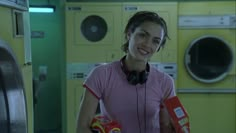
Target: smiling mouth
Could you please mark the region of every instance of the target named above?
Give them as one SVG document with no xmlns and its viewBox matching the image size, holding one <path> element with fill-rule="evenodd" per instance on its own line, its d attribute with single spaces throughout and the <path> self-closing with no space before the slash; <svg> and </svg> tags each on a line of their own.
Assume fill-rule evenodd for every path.
<svg viewBox="0 0 236 133">
<path fill-rule="evenodd" d="M 149 54 L 149 52 L 143 49 L 139 48 L 138 47 L 138 51 L 143 55 L 145 55 Z"/>
</svg>

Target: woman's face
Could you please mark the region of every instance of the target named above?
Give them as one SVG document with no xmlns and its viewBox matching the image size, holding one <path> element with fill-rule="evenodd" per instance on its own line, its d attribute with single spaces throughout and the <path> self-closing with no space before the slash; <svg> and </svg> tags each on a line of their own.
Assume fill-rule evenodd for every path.
<svg viewBox="0 0 236 133">
<path fill-rule="evenodd" d="M 162 27 L 158 24 L 151 22 L 145 22 L 135 29 L 133 33 L 131 32 L 130 31 L 127 35 L 128 41 L 129 39 L 128 53 L 131 57 L 137 60 L 148 61 L 157 50 L 159 48 L 164 36 L 164 31 Z"/>
</svg>

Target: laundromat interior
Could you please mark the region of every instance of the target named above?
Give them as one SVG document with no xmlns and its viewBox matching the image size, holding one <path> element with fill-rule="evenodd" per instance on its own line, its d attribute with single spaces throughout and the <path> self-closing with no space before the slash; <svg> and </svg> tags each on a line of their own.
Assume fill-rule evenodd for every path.
<svg viewBox="0 0 236 133">
<path fill-rule="evenodd" d="M 150 64 L 167 73 L 174 79 L 176 93 L 187 112 L 189 116 L 191 133 L 236 133 L 236 0 L 146 0 L 92 0 L 0 0 L 0 122 L 0 133 L 76 133 L 76 120 L 79 109 L 82 93 L 84 89 L 82 85 L 86 77 L 93 68 L 101 64 L 110 62 L 121 59 L 124 54 L 121 49 L 121 45 L 125 43 L 124 30 L 129 17 L 138 11 L 146 10 L 156 12 L 166 20 L 170 38 L 167 42 L 165 47 L 153 56 L 150 61 Z M 33 12 L 32 7 L 50 7 L 54 10 L 48 13 L 42 12 Z"/>
</svg>

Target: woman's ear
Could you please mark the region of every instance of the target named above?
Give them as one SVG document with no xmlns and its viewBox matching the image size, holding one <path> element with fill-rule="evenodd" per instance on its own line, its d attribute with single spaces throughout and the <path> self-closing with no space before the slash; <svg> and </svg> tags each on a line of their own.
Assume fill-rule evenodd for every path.
<svg viewBox="0 0 236 133">
<path fill-rule="evenodd" d="M 129 40 L 131 35 L 131 32 L 129 30 L 126 35 L 126 39 Z"/>
</svg>

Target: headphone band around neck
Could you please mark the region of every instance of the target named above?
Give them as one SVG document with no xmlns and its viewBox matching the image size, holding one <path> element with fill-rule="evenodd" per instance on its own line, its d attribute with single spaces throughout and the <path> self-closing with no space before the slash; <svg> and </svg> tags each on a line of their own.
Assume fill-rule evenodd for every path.
<svg viewBox="0 0 236 133">
<path fill-rule="evenodd" d="M 126 64 L 125 65 L 125 60 L 126 56 L 127 55 L 123 56 L 120 60 L 121 67 L 122 69 L 125 73 L 126 74 L 132 72 L 130 71 L 129 71 Z M 150 72 L 150 66 L 148 62 L 146 65 L 145 71 L 148 73 Z"/>
<path fill-rule="evenodd" d="M 133 85 L 142 84 L 146 82 L 149 74 L 150 67 L 148 63 L 147 64 L 145 70 L 141 71 L 142 72 L 134 71 L 129 71 L 125 63 L 125 60 L 126 56 L 125 56 L 123 57 L 122 57 L 120 61 L 122 70 L 125 74 L 128 82 Z"/>
</svg>

